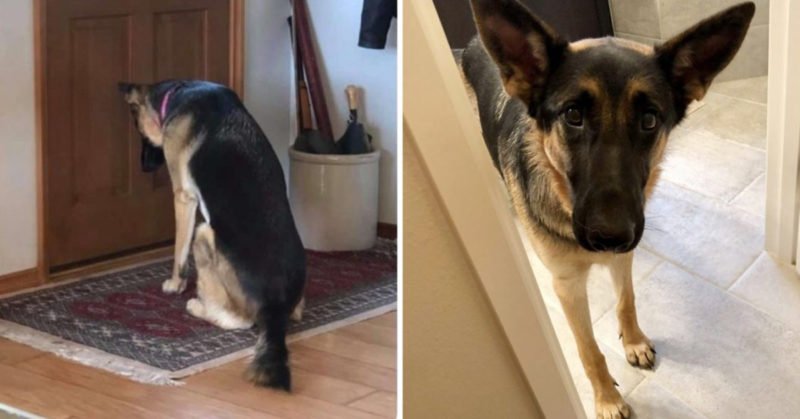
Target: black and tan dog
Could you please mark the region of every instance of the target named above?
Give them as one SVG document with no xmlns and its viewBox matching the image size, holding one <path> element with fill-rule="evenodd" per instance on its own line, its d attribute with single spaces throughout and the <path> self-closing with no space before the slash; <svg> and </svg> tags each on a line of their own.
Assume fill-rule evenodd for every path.
<svg viewBox="0 0 800 419">
<path fill-rule="evenodd" d="M 290 390 L 290 376 L 286 338 L 287 323 L 294 310 L 301 310 L 305 276 L 305 253 L 290 211 L 282 169 L 269 141 L 233 91 L 221 85 L 200 81 L 166 81 L 151 85 L 120 84 L 140 132 L 143 136 L 142 165 L 144 170 L 153 170 L 166 161 L 173 187 L 176 222 L 175 264 L 172 278 L 164 282 L 163 290 L 169 293 L 182 292 L 186 286 L 187 260 L 194 231 L 193 249 L 198 272 L 198 296 L 187 303 L 189 313 L 223 328 L 249 328 L 256 322 L 261 330 L 256 356 L 251 366 L 250 377 L 257 384 Z M 194 229 L 198 206 L 205 221 Z"/>
<path fill-rule="evenodd" d="M 751 3 L 742 4 L 710 17 L 663 44 L 652 47 L 617 38 L 590 39 L 569 43 L 514 0 L 471 0 L 479 36 L 462 52 L 461 65 L 467 86 L 475 101 L 486 145 L 510 193 L 513 204 L 543 262 L 553 274 L 555 289 L 575 338 L 584 369 L 593 386 L 598 418 L 630 417 L 630 409 L 617 390 L 593 335 L 586 293 L 587 272 L 593 263 L 609 266 L 618 298 L 617 312 L 622 341 L 628 362 L 637 367 L 653 368 L 656 351 L 637 323 L 631 274 L 633 251 L 644 232 L 644 206 L 659 176 L 659 166 L 670 131 L 684 118 L 689 103 L 703 98 L 713 78 L 730 62 L 743 41 L 756 7 Z"/>
</svg>

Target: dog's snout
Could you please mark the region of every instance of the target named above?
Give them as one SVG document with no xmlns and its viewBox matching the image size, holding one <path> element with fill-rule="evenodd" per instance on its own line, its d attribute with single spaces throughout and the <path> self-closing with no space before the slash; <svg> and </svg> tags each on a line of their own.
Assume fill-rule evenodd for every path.
<svg viewBox="0 0 800 419">
<path fill-rule="evenodd" d="M 607 220 L 587 220 L 586 233 L 586 240 L 591 248 L 597 251 L 604 251 L 625 252 L 630 250 L 635 240 L 635 232 L 636 228 L 635 223 L 623 220 Z"/>
<path fill-rule="evenodd" d="M 643 229 L 644 219 L 642 207 L 635 194 L 624 193 L 621 188 L 604 188 L 587 195 L 576 208 L 573 218 L 573 226 L 575 234 L 581 246 L 591 251 L 624 253 L 630 251 L 637 245 Z"/>
</svg>

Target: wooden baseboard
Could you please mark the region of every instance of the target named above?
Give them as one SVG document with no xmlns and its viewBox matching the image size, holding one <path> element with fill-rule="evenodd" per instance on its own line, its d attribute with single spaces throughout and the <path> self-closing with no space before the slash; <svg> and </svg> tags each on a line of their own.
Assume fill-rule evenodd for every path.
<svg viewBox="0 0 800 419">
<path fill-rule="evenodd" d="M 397 238 L 397 224 L 384 223 L 378 222 L 377 233 L 378 237 L 385 238 L 393 240 Z"/>
<path fill-rule="evenodd" d="M 172 245 L 154 249 L 98 262 L 49 274 L 39 275 L 38 269 L 34 268 L 4 275 L 0 275 L 0 294 L 4 294 L 38 286 L 46 282 L 57 282 L 86 276 L 116 269 L 172 255 L 173 251 Z M 397 239 L 397 225 L 388 223 L 378 223 L 377 233 L 380 238 Z"/>
<path fill-rule="evenodd" d="M 0 295 L 38 286 L 42 284 L 37 267 L 25 270 L 11 273 L 0 276 Z"/>
<path fill-rule="evenodd" d="M 173 255 L 173 246 L 170 245 L 110 259 L 97 262 L 49 274 L 49 282 L 62 281 L 86 276 L 125 267 L 126 266 L 136 264 Z"/>
</svg>

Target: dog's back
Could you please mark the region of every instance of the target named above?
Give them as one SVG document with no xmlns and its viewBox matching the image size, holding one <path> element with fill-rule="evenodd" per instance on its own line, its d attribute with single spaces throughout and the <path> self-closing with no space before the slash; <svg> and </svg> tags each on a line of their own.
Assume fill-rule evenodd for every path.
<svg viewBox="0 0 800 419">
<path fill-rule="evenodd" d="M 248 280 L 247 276 L 261 277 L 265 275 L 286 281 L 288 286 L 304 276 L 305 254 L 289 206 L 284 175 L 277 157 L 269 141 L 235 94 L 225 87 L 203 82 L 195 87 L 189 87 L 181 93 L 192 97 L 186 103 L 195 119 L 194 128 L 197 132 L 196 138 L 200 143 L 189 163 L 190 170 L 200 192 L 220 249 L 244 275 L 241 282 L 248 294 L 258 295 L 269 294 L 260 280 Z M 286 298 L 299 299 L 300 290 L 289 289 Z"/>
</svg>

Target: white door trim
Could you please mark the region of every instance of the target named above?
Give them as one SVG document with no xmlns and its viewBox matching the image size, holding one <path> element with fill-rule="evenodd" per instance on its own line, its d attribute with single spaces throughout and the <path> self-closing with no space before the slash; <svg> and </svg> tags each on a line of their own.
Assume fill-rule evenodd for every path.
<svg viewBox="0 0 800 419">
<path fill-rule="evenodd" d="M 546 418 L 586 418 L 580 402 L 521 241 L 505 191 L 491 162 L 457 68 L 433 4 L 430 0 L 411 0 L 405 2 L 403 30 L 404 127 L 411 132 L 420 153 L 422 162 L 462 244 L 505 333 L 522 371 Z"/>
<path fill-rule="evenodd" d="M 800 200 L 798 174 L 800 158 L 800 54 L 796 53 L 800 50 L 800 2 L 787 0 L 774 0 L 770 3 L 768 100 L 767 107 L 767 145 L 766 250 L 785 263 L 793 263 L 797 259 L 798 217 L 798 198 Z"/>
</svg>

